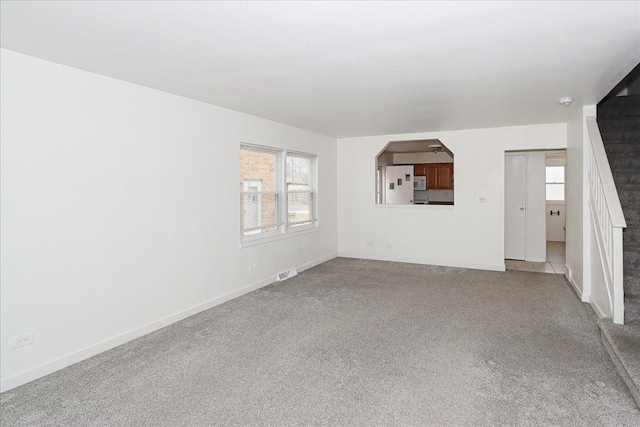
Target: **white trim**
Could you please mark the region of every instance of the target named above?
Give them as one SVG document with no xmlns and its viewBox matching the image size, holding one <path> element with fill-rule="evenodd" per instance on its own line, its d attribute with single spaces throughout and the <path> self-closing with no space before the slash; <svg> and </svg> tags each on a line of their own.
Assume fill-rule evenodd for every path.
<svg viewBox="0 0 640 427">
<path fill-rule="evenodd" d="M 597 249 L 597 253 L 600 257 L 611 315 L 614 323 L 624 324 L 623 252 L 623 241 L 622 230 L 627 227 L 617 192 L 597 122 L 593 115 L 585 118 L 590 144 L 588 174 L 589 201 L 588 206 L 595 237 L 597 248 L 591 247 L 590 251 Z"/>
<path fill-rule="evenodd" d="M 288 233 L 292 226 L 297 223 L 289 223 L 288 211 L 289 205 L 289 194 L 309 194 L 312 206 L 310 210 L 311 219 L 312 223 L 317 223 L 318 219 L 319 211 L 318 207 L 319 203 L 318 188 L 318 158 L 317 154 L 289 150 L 285 150 L 283 156 L 283 182 L 284 202 L 283 216 L 287 216 L 283 221 L 289 230 L 284 230 Z M 309 183 L 309 191 L 289 191 L 287 179 L 287 157 L 305 158 L 310 160 Z"/>
<path fill-rule="evenodd" d="M 317 158 L 317 154 L 300 151 L 294 150 L 288 150 L 287 148 L 287 154 L 293 156 L 293 157 L 310 158 Z"/>
<path fill-rule="evenodd" d="M 290 230 L 292 229 L 296 229 L 293 227 L 299 226 L 305 224 L 308 226 L 312 226 L 318 221 L 316 220 L 309 220 L 307 221 L 301 221 L 290 223 L 286 226 L 288 226 Z"/>
<path fill-rule="evenodd" d="M 594 311 L 600 320 L 601 319 L 607 317 L 604 313 L 600 306 L 596 303 L 594 299 L 589 298 L 589 303 L 592 307 Z"/>
<path fill-rule="evenodd" d="M 590 197 L 589 201 L 591 222 L 594 231 L 597 251 L 597 255 L 599 256 L 601 266 L 603 274 L 605 288 L 607 295 L 610 310 L 613 314 L 614 306 L 614 291 L 613 274 L 610 269 L 610 265 L 607 260 L 604 237 L 598 221 L 594 199 Z"/>
<path fill-rule="evenodd" d="M 567 266 L 565 265 L 566 270 L 565 275 L 565 277 L 576 293 L 581 302 L 586 302 L 583 296 L 582 292 L 574 280 L 572 276 L 571 269 Z"/>
<path fill-rule="evenodd" d="M 240 241 L 239 246 L 241 248 L 245 248 L 281 240 L 295 237 L 311 233 L 319 232 L 319 226 L 317 222 L 315 224 L 305 227 L 297 227 L 293 228 L 289 227 L 287 231 L 276 231 L 262 235 L 258 235 L 244 238 Z"/>
<path fill-rule="evenodd" d="M 589 137 L 591 141 L 591 147 L 593 154 L 599 173 L 599 178 L 602 184 L 604 194 L 606 201 L 606 207 L 610 216 L 612 226 L 616 228 L 626 228 L 627 226 L 616 188 L 611 170 L 597 122 L 595 116 L 590 116 L 585 118 Z"/>
<path fill-rule="evenodd" d="M 239 165 L 242 166 L 242 154 L 243 150 L 249 152 L 249 157 L 251 152 L 259 152 L 273 155 L 275 163 L 274 166 L 274 176 L 275 190 L 263 190 L 261 180 L 253 179 L 250 175 L 248 180 L 242 180 L 242 188 L 239 195 L 241 199 L 248 194 L 251 195 L 257 195 L 261 197 L 257 203 L 258 207 L 258 214 L 257 212 L 259 226 L 246 228 L 243 220 L 242 203 L 241 201 L 239 216 L 240 218 L 240 240 L 251 238 L 262 233 L 250 233 L 252 231 L 260 230 L 274 226 L 278 228 L 273 232 L 283 232 L 282 222 L 282 206 L 284 194 L 281 186 L 282 176 L 282 154 L 284 150 L 280 148 L 263 146 L 241 142 L 240 147 Z M 276 213 L 275 224 L 271 225 L 262 225 L 262 210 L 263 212 L 262 199 L 262 195 L 274 195 L 276 200 Z M 247 184 L 252 182 L 260 183 L 260 190 L 254 192 L 246 191 Z M 249 234 L 245 235 L 248 231 Z"/>
<path fill-rule="evenodd" d="M 243 142 L 240 142 L 240 146 L 242 150 L 242 148 L 247 148 L 253 150 L 261 151 L 266 152 L 283 152 L 284 150 L 285 149 L 281 148 L 270 146 L 261 145 Z"/>
<path fill-rule="evenodd" d="M 454 210 L 456 204 L 449 204 L 445 205 L 441 204 L 375 204 L 375 208 L 386 209 L 437 209 Z"/>
<path fill-rule="evenodd" d="M 329 255 L 302 265 L 298 267 L 297 268 L 297 272 L 301 272 L 314 267 L 321 264 L 332 260 L 338 257 L 338 253 L 333 253 Z"/>
<path fill-rule="evenodd" d="M 278 229 L 273 231 L 273 233 L 279 232 L 280 231 L 280 227 L 281 227 L 285 224 L 279 223 L 273 223 L 275 224 L 270 224 L 258 226 L 257 227 L 247 228 L 242 230 L 242 233 L 246 233 L 251 231 L 260 230 L 267 228 L 271 228 L 274 227 Z M 245 237 L 249 237 L 252 235 L 247 235 L 249 236 L 245 236 Z M 271 232 L 266 232 L 269 233 Z"/>
<path fill-rule="evenodd" d="M 385 261 L 398 262 L 417 264 L 440 266 L 461 268 L 483 270 L 496 271 L 505 272 L 505 262 L 496 264 L 467 263 L 465 262 L 460 263 L 443 260 L 404 257 L 388 257 L 365 254 L 349 251 L 339 251 L 337 256 L 348 258 L 365 259 Z"/>
<path fill-rule="evenodd" d="M 0 382 L 0 392 L 4 392 L 50 374 L 74 364 L 148 334 L 223 303 L 273 283 L 275 274 L 234 291 L 162 318 L 155 321 L 79 350 L 17 374 L 4 378 Z M 296 268 L 300 272 L 336 258 L 338 254 L 334 253 L 302 265 Z"/>
</svg>

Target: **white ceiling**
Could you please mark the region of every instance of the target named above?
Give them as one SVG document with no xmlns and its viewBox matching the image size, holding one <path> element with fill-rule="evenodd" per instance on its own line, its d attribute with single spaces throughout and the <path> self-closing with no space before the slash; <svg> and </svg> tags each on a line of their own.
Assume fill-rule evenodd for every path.
<svg viewBox="0 0 640 427">
<path fill-rule="evenodd" d="M 317 132 L 338 137 L 564 122 L 583 104 L 595 104 L 640 61 L 640 2 L 625 2 L 337 2 L 1 2 L 1 44 L 5 48 Z M 573 96 L 574 104 L 566 108 L 556 102 L 562 96 Z"/>
</svg>

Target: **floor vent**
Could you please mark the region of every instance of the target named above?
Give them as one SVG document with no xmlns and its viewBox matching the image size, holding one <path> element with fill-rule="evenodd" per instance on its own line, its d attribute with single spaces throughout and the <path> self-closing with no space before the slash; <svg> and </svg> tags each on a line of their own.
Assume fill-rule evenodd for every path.
<svg viewBox="0 0 640 427">
<path fill-rule="evenodd" d="M 279 281 L 283 281 L 289 278 L 297 275 L 297 272 L 295 268 L 292 268 L 288 270 L 277 274 L 276 276 L 276 280 Z"/>
</svg>

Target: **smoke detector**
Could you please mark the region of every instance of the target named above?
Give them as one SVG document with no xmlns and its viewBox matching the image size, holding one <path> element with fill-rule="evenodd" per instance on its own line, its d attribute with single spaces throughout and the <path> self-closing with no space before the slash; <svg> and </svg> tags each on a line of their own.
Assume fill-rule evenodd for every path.
<svg viewBox="0 0 640 427">
<path fill-rule="evenodd" d="M 564 98 L 560 98 L 558 102 L 559 104 L 565 107 L 571 104 L 572 102 L 572 97 L 562 97 Z"/>
</svg>

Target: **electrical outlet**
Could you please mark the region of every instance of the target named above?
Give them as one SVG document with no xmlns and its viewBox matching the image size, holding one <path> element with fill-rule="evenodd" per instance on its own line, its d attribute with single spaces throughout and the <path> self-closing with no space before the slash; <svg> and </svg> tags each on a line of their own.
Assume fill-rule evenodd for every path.
<svg viewBox="0 0 640 427">
<path fill-rule="evenodd" d="M 392 243 L 390 242 L 386 242 L 386 248 L 392 248 Z"/>
<path fill-rule="evenodd" d="M 20 336 L 14 337 L 11 340 L 11 348 L 13 349 L 33 344 L 34 340 L 34 336 L 33 332 L 29 332 L 31 333 L 24 334 Z"/>
<path fill-rule="evenodd" d="M 253 272 L 257 270 L 257 266 L 254 264 L 252 265 L 250 265 L 249 268 L 249 272 Z"/>
</svg>

